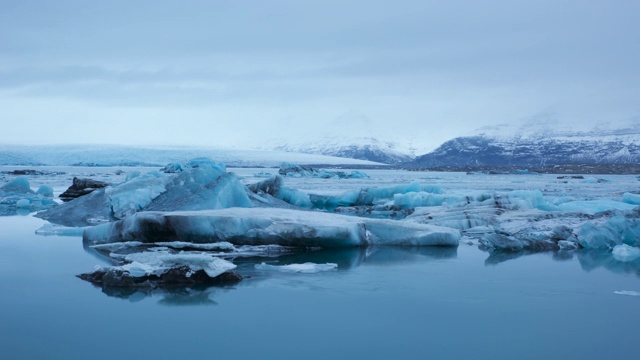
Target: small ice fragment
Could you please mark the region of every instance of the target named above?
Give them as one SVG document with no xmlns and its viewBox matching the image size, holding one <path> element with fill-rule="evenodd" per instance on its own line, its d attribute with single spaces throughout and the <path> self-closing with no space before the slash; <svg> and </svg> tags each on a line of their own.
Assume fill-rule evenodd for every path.
<svg viewBox="0 0 640 360">
<path fill-rule="evenodd" d="M 640 292 L 636 291 L 623 290 L 619 291 L 614 291 L 615 294 L 619 295 L 636 296 L 640 296 Z"/>
<path fill-rule="evenodd" d="M 29 182 L 26 177 L 20 176 L 10 181 L 4 185 L 0 187 L 0 190 L 7 192 L 21 193 L 25 194 L 30 193 L 32 194 L 33 192 L 30 188 Z"/>
<path fill-rule="evenodd" d="M 624 262 L 631 262 L 639 258 L 640 258 L 640 249 L 635 247 L 630 246 L 626 244 L 621 244 L 623 245 L 618 245 L 613 248 L 612 252 L 613 258 L 619 261 Z"/>
<path fill-rule="evenodd" d="M 21 208 L 27 208 L 30 206 L 31 202 L 27 199 L 21 199 L 16 202 L 16 207 Z"/>
<path fill-rule="evenodd" d="M 279 266 L 273 265 L 269 265 L 263 262 L 263 263 L 254 265 L 257 270 L 270 270 L 293 273 L 316 273 L 324 271 L 329 271 L 337 269 L 338 265 L 334 263 L 319 264 L 308 262 L 300 264 L 292 264 Z"/>
<path fill-rule="evenodd" d="M 39 235 L 48 236 L 54 235 L 61 236 L 76 236 L 81 237 L 86 227 L 66 227 L 47 223 L 40 228 L 35 231 L 35 234 Z"/>
<path fill-rule="evenodd" d="M 640 205 L 640 194 L 624 193 L 622 198 L 622 202 L 635 205 Z"/>
<path fill-rule="evenodd" d="M 37 194 L 46 197 L 53 197 L 54 193 L 53 192 L 53 188 L 47 185 L 41 185 L 37 191 Z"/>
</svg>

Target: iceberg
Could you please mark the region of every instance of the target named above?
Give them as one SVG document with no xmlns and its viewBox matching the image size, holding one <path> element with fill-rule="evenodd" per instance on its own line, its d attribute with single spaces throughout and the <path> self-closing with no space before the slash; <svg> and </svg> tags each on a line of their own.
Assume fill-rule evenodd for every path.
<svg viewBox="0 0 640 360">
<path fill-rule="evenodd" d="M 582 247 L 596 249 L 612 249 L 617 245 L 625 244 L 636 247 L 640 246 L 640 207 L 636 207 L 634 210 L 616 214 L 604 221 L 601 219 L 590 221 L 581 226 L 577 235 L 579 242 Z"/>
<path fill-rule="evenodd" d="M 185 210 L 196 210 L 217 209 L 231 207 L 249 207 L 253 206 L 248 194 L 247 188 L 241 183 L 235 174 L 226 172 L 225 166 L 214 162 L 209 159 L 194 159 L 189 164 L 187 168 L 176 176 L 166 185 L 166 191 L 153 200 L 144 210 L 168 211 Z"/>
<path fill-rule="evenodd" d="M 230 271 L 238 267 L 229 261 L 222 259 L 215 254 L 204 252 L 183 251 L 177 252 L 167 248 L 159 247 L 150 251 L 134 252 L 121 256 L 115 253 L 110 254 L 122 263 L 118 266 L 97 267 L 93 272 L 79 275 L 80 278 L 104 287 L 120 287 L 153 288 L 180 285 L 184 286 L 195 285 L 224 285 L 235 284 L 241 280 L 241 276 Z"/>
<path fill-rule="evenodd" d="M 165 212 L 141 212 L 122 220 L 86 229 L 83 234 L 83 242 L 90 245 L 115 242 L 138 241 L 145 243 L 175 241 L 181 241 L 199 243 L 211 243 L 223 241 L 238 245 L 276 245 L 298 247 L 339 247 L 379 245 L 426 246 L 457 246 L 460 235 L 459 231 L 449 228 L 391 220 L 362 218 L 314 211 L 306 211 L 276 208 L 227 208 L 215 210 Z"/>
<path fill-rule="evenodd" d="M 613 258 L 619 261 L 626 262 L 631 262 L 636 260 L 640 258 L 640 248 L 632 247 L 626 244 L 617 245 L 613 248 L 612 252 Z"/>
<path fill-rule="evenodd" d="M 629 204 L 636 205 L 640 205 L 640 194 L 624 193 L 622 198 L 622 202 Z"/>
<path fill-rule="evenodd" d="M 410 193 L 400 194 L 398 193 L 393 195 L 393 205 L 403 208 L 407 208 L 440 206 L 448 202 L 455 201 L 459 201 L 459 198 L 455 197 L 438 194 L 429 193 L 425 192 L 408 192 Z"/>
<path fill-rule="evenodd" d="M 31 190 L 29 182 L 27 178 L 22 176 L 19 176 L 0 187 L 0 191 L 7 193 L 30 194 L 34 194 L 33 190 Z"/>
<path fill-rule="evenodd" d="M 121 219 L 131 215 L 141 210 L 149 205 L 153 200 L 166 191 L 165 185 L 167 178 L 161 172 L 153 171 L 146 174 L 133 177 L 127 181 L 115 187 L 107 187 L 104 191 L 109 200 L 110 205 L 113 216 L 117 219 Z"/>
<path fill-rule="evenodd" d="M 0 187 L 0 216 L 20 214 L 27 214 L 30 212 L 42 210 L 57 206 L 57 203 L 49 195 L 49 191 L 50 187 L 46 186 L 42 186 L 37 193 L 30 188 L 29 182 L 26 177 L 19 176 Z"/>
<path fill-rule="evenodd" d="M 208 159 L 194 159 L 178 174 L 170 174 L 154 171 L 133 178 L 115 186 L 102 188 L 63 204 L 56 208 L 36 215 L 53 223 L 68 226 L 88 226 L 123 219 L 143 210 L 171 211 L 176 210 L 199 210 L 229 207 L 253 207 L 246 188 L 233 173 L 227 173 L 223 164 L 218 164 Z"/>
</svg>

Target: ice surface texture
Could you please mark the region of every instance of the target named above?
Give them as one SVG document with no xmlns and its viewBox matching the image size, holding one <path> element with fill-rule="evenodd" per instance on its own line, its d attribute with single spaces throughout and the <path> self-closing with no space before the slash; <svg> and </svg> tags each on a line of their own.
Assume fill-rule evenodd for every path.
<svg viewBox="0 0 640 360">
<path fill-rule="evenodd" d="M 193 159 L 182 172 L 176 175 L 155 171 L 132 178 L 119 185 L 96 190 L 37 216 L 54 223 L 69 226 L 87 226 L 126 218 L 141 210 L 161 210 L 165 211 L 214 209 L 228 207 L 248 207 L 252 205 L 245 186 L 240 183 L 235 175 L 227 172 L 224 165 L 216 163 L 209 159 Z"/>
<path fill-rule="evenodd" d="M 344 179 L 351 178 L 360 179 L 369 177 L 366 173 L 359 171 L 352 171 L 349 173 L 342 171 L 332 171 L 314 168 L 309 166 L 301 166 L 297 164 L 289 163 L 282 163 L 279 170 L 280 175 L 291 177 L 309 177 L 329 179 L 330 178 L 337 178 Z"/>
<path fill-rule="evenodd" d="M 309 262 L 298 264 L 278 265 L 274 265 L 268 264 L 264 263 L 254 265 L 255 269 L 261 270 L 276 271 L 288 273 L 315 273 L 334 270 L 338 268 L 338 264 L 332 263 L 318 264 Z"/>
<path fill-rule="evenodd" d="M 458 230 L 436 226 L 381 219 L 369 219 L 321 212 L 271 208 L 227 208 L 229 209 L 174 212 L 142 212 L 120 221 L 101 225 L 85 230 L 83 237 L 85 244 L 96 244 L 129 241 L 153 242 L 162 241 L 182 241 L 198 243 L 206 243 L 224 241 L 239 245 L 267 245 L 271 244 L 300 247 L 339 247 L 377 245 L 434 246 L 457 246 L 460 235 Z"/>
</svg>

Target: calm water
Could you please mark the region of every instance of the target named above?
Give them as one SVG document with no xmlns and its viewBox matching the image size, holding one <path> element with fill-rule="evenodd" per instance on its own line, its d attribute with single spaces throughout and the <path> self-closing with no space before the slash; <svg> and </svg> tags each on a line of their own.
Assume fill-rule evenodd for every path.
<svg viewBox="0 0 640 360">
<path fill-rule="evenodd" d="M 251 276 L 232 288 L 211 288 L 189 294 L 161 293 L 108 293 L 74 276 L 104 262 L 83 249 L 80 238 L 33 235 L 44 222 L 28 216 L 0 217 L 0 359 L 96 359 L 133 358 L 166 359 L 211 358 L 310 358 L 403 358 L 569 359 L 636 358 L 637 322 L 640 317 L 640 297 L 613 294 L 620 290 L 640 291 L 639 270 L 601 254 L 579 253 L 569 256 L 546 254 L 527 255 L 514 259 L 491 257 L 474 246 L 462 245 L 457 249 L 379 249 L 338 251 L 291 255 L 281 259 L 279 263 L 312 261 L 339 263 L 339 270 L 314 274 L 288 274 L 253 270 L 253 263 L 264 259 L 247 259 L 240 263 L 239 270 Z"/>
</svg>

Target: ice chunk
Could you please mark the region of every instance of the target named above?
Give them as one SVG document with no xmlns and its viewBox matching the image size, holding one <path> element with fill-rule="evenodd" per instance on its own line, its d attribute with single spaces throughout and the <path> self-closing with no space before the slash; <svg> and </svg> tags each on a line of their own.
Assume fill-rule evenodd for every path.
<svg viewBox="0 0 640 360">
<path fill-rule="evenodd" d="M 640 194 L 624 193 L 622 198 L 622 202 L 635 205 L 640 205 Z"/>
<path fill-rule="evenodd" d="M 327 271 L 336 270 L 338 266 L 337 264 L 333 263 L 318 264 L 309 262 L 299 264 L 277 265 L 271 265 L 264 263 L 254 265 L 257 270 L 270 270 L 283 272 L 296 273 L 315 273 Z"/>
<path fill-rule="evenodd" d="M 309 195 L 299 190 L 289 188 L 285 187 L 283 178 L 279 175 L 275 175 L 257 183 L 248 185 L 247 188 L 254 193 L 263 196 L 266 194 L 274 197 L 291 205 L 306 208 L 311 208 L 312 204 Z"/>
<path fill-rule="evenodd" d="M 210 160 L 200 159 L 190 162 L 190 168 L 180 173 L 166 186 L 167 191 L 156 198 L 146 209 L 163 211 L 186 210 L 196 210 L 215 209 L 231 207 L 251 207 L 252 203 L 247 193 L 247 188 L 241 184 L 236 175 L 231 173 L 226 173 L 224 165 L 214 163 Z"/>
<path fill-rule="evenodd" d="M 370 219 L 319 212 L 272 208 L 228 208 L 216 210 L 171 212 L 142 212 L 120 221 L 98 226 L 85 230 L 83 238 L 86 243 L 93 244 L 127 241 L 155 242 L 162 241 L 184 241 L 198 243 L 210 243 L 226 241 L 236 245 L 276 245 L 302 247 L 337 247 L 375 245 L 438 246 L 457 246 L 461 234 L 457 230 L 435 226 L 398 221 L 378 219 Z"/>
<path fill-rule="evenodd" d="M 31 190 L 29 182 L 27 178 L 22 176 L 19 176 L 0 187 L 0 190 L 6 193 L 32 194 L 35 193 Z"/>
<path fill-rule="evenodd" d="M 563 203 L 558 206 L 558 210 L 578 212 L 591 215 L 610 210 L 632 210 L 635 206 L 631 204 L 610 199 L 597 199 L 599 200 L 579 201 L 574 201 Z"/>
<path fill-rule="evenodd" d="M 635 296 L 640 296 L 640 292 L 638 291 L 620 290 L 622 291 L 614 291 L 614 294 L 620 295 Z"/>
<path fill-rule="evenodd" d="M 37 194 L 31 190 L 28 180 L 24 177 L 21 176 L 0 187 L 0 216 L 13 215 L 19 213 L 25 215 L 32 211 L 37 211 L 53 207 L 57 205 L 57 203 L 51 199 L 40 194 Z"/>
<path fill-rule="evenodd" d="M 203 285 L 219 285 L 234 284 L 241 280 L 240 276 L 229 271 L 237 267 L 233 263 L 206 253 L 191 253 L 181 252 L 176 254 L 165 250 L 127 254 L 124 258 L 127 264 L 105 268 L 99 267 L 93 272 L 79 275 L 81 279 L 86 280 L 103 287 L 119 287 L 153 288 L 165 286 L 186 286 L 198 284 Z"/>
<path fill-rule="evenodd" d="M 226 260 L 224 260 L 209 253 L 200 253 L 182 252 L 175 254 L 168 251 L 147 251 L 129 254 L 124 259 L 130 264 L 122 265 L 122 269 L 129 272 L 132 276 L 137 277 L 148 275 L 161 275 L 172 268 L 183 266 L 187 266 L 193 271 L 204 270 L 209 277 L 215 277 L 225 272 L 236 268 L 236 265 Z"/>
<path fill-rule="evenodd" d="M 168 173 L 178 173 L 183 171 L 183 168 L 181 164 L 177 163 L 169 163 L 171 164 L 167 164 L 162 170 L 163 172 Z"/>
<path fill-rule="evenodd" d="M 390 201 L 398 194 L 404 194 L 412 192 L 424 192 L 436 194 L 444 193 L 439 185 L 424 185 L 416 181 L 409 184 L 403 184 L 389 187 L 367 188 L 362 188 L 361 190 L 349 191 L 341 195 L 333 196 L 324 196 L 311 194 L 310 199 L 315 208 L 332 210 L 340 206 L 368 206 L 383 203 Z"/>
<path fill-rule="evenodd" d="M 157 197 L 166 191 L 165 184 L 167 180 L 166 176 L 162 173 L 155 171 L 142 175 L 138 175 L 117 186 L 106 188 L 105 193 L 109 200 L 112 211 L 115 218 L 120 219 L 127 217 L 146 207 Z"/>
<path fill-rule="evenodd" d="M 500 234 L 495 233 L 491 234 L 484 235 L 480 241 L 481 244 L 491 249 L 499 249 L 505 251 L 518 252 L 524 250 L 524 244 L 520 241 L 518 239 Z"/>
<path fill-rule="evenodd" d="M 561 240 L 557 242 L 557 243 L 560 250 L 576 250 L 580 247 L 579 246 L 576 242 L 567 240 Z"/>
<path fill-rule="evenodd" d="M 26 208 L 30 207 L 31 203 L 28 199 L 21 199 L 16 202 L 16 207 L 21 208 Z"/>
<path fill-rule="evenodd" d="M 47 185 L 41 185 L 37 191 L 37 194 L 42 196 L 51 198 L 54 194 L 53 193 L 53 188 Z"/>
<path fill-rule="evenodd" d="M 88 194 L 74 199 L 59 206 L 37 214 L 35 216 L 56 224 L 72 227 L 80 227 L 98 224 L 116 220 L 113 216 L 108 196 L 105 193 L 105 188 L 93 191 Z"/>
<path fill-rule="evenodd" d="M 449 196 L 424 192 L 410 192 L 405 194 L 394 194 L 393 199 L 393 205 L 404 208 L 411 208 L 429 206 L 438 206 L 443 205 L 445 202 L 456 201 L 460 200 L 456 197 Z"/>
<path fill-rule="evenodd" d="M 640 248 L 632 247 L 626 244 L 617 245 L 613 248 L 612 252 L 613 258 L 619 261 L 626 262 L 630 262 L 640 258 Z"/>
<path fill-rule="evenodd" d="M 591 221 L 584 224 L 578 231 L 578 239 L 581 245 L 586 248 L 602 249 L 613 248 L 617 245 L 625 244 L 633 246 L 640 246 L 640 206 L 633 211 L 627 212 L 622 215 L 616 215 L 607 220 L 603 223 L 600 221 Z"/>
<path fill-rule="evenodd" d="M 81 237 L 83 232 L 85 228 L 83 227 L 66 227 L 53 224 L 47 223 L 34 232 L 38 235 L 49 236 L 53 235 L 62 236 L 74 236 Z"/>
<path fill-rule="evenodd" d="M 369 178 L 369 176 L 363 172 L 359 171 L 351 171 L 351 173 L 347 173 L 342 171 L 330 171 L 322 169 L 318 169 L 308 166 L 301 166 L 297 164 L 289 163 L 282 163 L 279 170 L 279 174 L 283 176 L 294 177 L 300 178 L 300 177 L 331 178 L 339 178 L 343 179 L 350 178 Z"/>
<path fill-rule="evenodd" d="M 125 180 L 127 182 L 135 178 L 140 176 L 141 175 L 140 171 L 134 171 L 127 173 Z"/>
<path fill-rule="evenodd" d="M 113 187 L 100 189 L 64 204 L 54 210 L 39 214 L 37 216 L 55 223 L 70 226 L 83 226 L 125 218 L 141 210 L 159 210 L 163 211 L 180 210 L 195 210 L 212 209 L 228 207 L 251 207 L 252 203 L 248 196 L 246 187 L 240 183 L 237 177 L 233 174 L 226 173 L 224 165 L 215 163 L 209 159 L 196 159 L 182 172 L 177 175 L 169 175 L 155 171 L 145 174 Z"/>
</svg>

